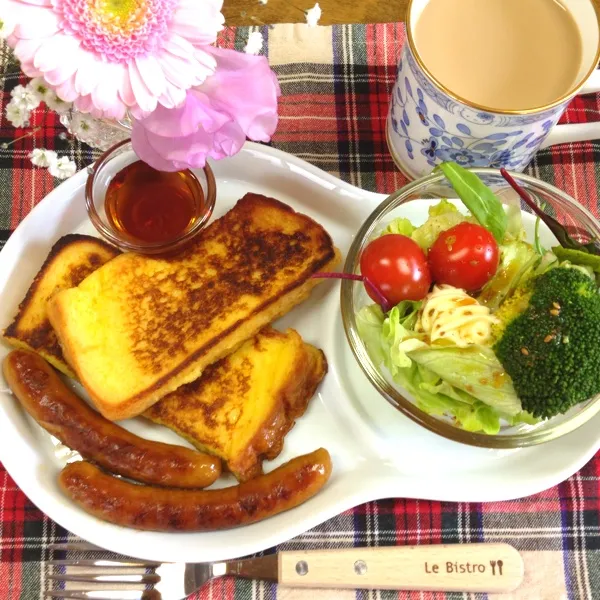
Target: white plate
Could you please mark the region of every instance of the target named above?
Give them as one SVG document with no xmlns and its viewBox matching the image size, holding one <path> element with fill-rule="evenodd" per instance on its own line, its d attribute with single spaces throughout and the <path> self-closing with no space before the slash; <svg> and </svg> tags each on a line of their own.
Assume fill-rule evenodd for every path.
<svg viewBox="0 0 600 600">
<path fill-rule="evenodd" d="M 368 383 L 346 344 L 340 315 L 338 283 L 330 280 L 317 287 L 311 298 L 275 325 L 295 327 L 307 341 L 324 349 L 330 369 L 308 410 L 286 438 L 284 450 L 277 460 L 265 465 L 267 471 L 297 455 L 322 446 L 330 450 L 335 468 L 329 483 L 317 496 L 298 508 L 265 521 L 237 529 L 208 533 L 170 534 L 137 531 L 108 524 L 86 514 L 61 494 L 56 479 L 65 459 L 57 455 L 50 437 L 28 417 L 3 384 L 0 393 L 0 460 L 22 490 L 43 512 L 68 530 L 93 543 L 116 552 L 152 560 L 198 562 L 219 560 L 250 554 L 281 543 L 339 513 L 368 500 L 390 497 L 406 497 L 447 501 L 480 502 L 524 497 L 555 485 L 581 468 L 599 448 L 600 414 L 572 434 L 544 445 L 517 451 L 493 451 L 461 445 L 424 430 L 393 409 Z M 212 165 L 218 182 L 217 216 L 222 215 L 248 190 L 268 194 L 317 219 L 329 232 L 344 255 L 358 227 L 384 196 L 359 190 L 288 154 L 249 142 L 238 156 Z M 18 227 L 0 254 L 0 327 L 6 327 L 55 240 L 70 232 L 95 233 L 85 214 L 83 191 L 87 173 L 81 171 L 46 197 Z M 128 428 L 146 437 L 174 443 L 186 443 L 168 430 L 134 419 L 125 423 Z M 0 360 L 10 349 L 1 346 Z"/>
</svg>

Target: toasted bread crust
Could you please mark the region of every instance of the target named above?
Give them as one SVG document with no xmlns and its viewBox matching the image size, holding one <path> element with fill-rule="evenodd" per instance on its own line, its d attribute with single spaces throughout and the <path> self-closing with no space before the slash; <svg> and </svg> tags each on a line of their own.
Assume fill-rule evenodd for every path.
<svg viewBox="0 0 600 600">
<path fill-rule="evenodd" d="M 66 362 L 56 335 L 47 317 L 41 317 L 33 328 L 27 325 L 26 318 L 31 310 L 45 311 L 44 305 L 48 299 L 41 291 L 42 285 L 49 284 L 56 292 L 76 286 L 86 277 L 109 260 L 119 255 L 120 251 L 99 238 L 78 234 L 69 234 L 62 237 L 54 244 L 23 299 L 19 305 L 17 314 L 12 323 L 3 331 L 3 338 L 13 347 L 35 351 L 42 356 L 56 368 L 69 376 L 74 377 L 74 373 Z M 61 262 L 71 260 L 61 280 L 55 282 L 49 281 L 53 276 L 52 270 L 64 267 Z M 67 253 L 76 252 L 81 248 L 81 256 L 67 258 Z"/>
<path fill-rule="evenodd" d="M 262 474 L 262 461 L 275 459 L 282 450 L 285 436 L 304 412 L 317 387 L 327 371 L 327 362 L 322 351 L 304 342 L 297 332 L 290 330 L 282 332 L 266 327 L 234 353 L 208 367 L 199 379 L 181 387 L 152 406 L 143 414 L 152 421 L 170 428 L 200 450 L 218 456 L 239 481 L 246 481 Z M 275 371 L 262 373 L 272 365 Z"/>
<path fill-rule="evenodd" d="M 341 258 L 326 231 L 312 219 L 295 211 L 277 200 L 254 194 L 247 194 L 226 214 L 200 233 L 196 241 L 181 254 L 167 259 L 155 259 L 128 254 L 123 255 L 107 265 L 112 275 L 111 288 L 119 285 L 122 277 L 135 272 L 135 280 L 109 293 L 123 292 L 123 306 L 115 308 L 125 334 L 118 339 L 119 351 L 129 362 L 127 376 L 135 370 L 139 374 L 131 390 L 116 392 L 111 396 L 95 378 L 94 369 L 81 352 L 86 343 L 73 322 L 69 298 L 81 288 L 60 293 L 48 304 L 50 320 L 58 334 L 65 355 L 101 413 L 112 421 L 138 415 L 170 392 L 197 378 L 207 366 L 227 355 L 269 323 L 306 298 L 319 280 L 311 279 L 312 273 L 333 268 Z M 91 279 L 95 283 L 107 276 L 102 267 Z M 101 308 L 106 298 L 93 295 Z"/>
</svg>

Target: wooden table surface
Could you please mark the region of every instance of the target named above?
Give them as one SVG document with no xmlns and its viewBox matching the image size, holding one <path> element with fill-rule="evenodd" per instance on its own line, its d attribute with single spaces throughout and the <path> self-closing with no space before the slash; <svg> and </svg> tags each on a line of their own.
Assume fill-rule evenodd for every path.
<svg viewBox="0 0 600 600">
<path fill-rule="evenodd" d="M 305 11 L 313 7 L 316 0 L 267 0 L 266 4 L 262 4 L 259 0 L 224 0 L 223 14 L 226 18 L 226 24 L 230 26 L 241 25 L 254 25 L 278 23 L 305 23 Z M 322 10 L 322 16 L 319 25 L 329 25 L 343 23 L 362 23 L 395 22 L 404 20 L 404 16 L 408 0 L 319 0 L 319 4 Z"/>
<path fill-rule="evenodd" d="M 264 0 L 224 0 L 223 12 L 226 18 L 226 24 L 230 26 L 243 25 L 255 25 L 281 23 L 305 23 L 305 11 L 313 7 L 316 0 L 268 0 L 263 4 Z M 403 22 L 408 0 L 319 0 L 319 4 L 322 10 L 322 16 L 318 24 L 325 25 L 352 23 Z M 593 0 L 596 5 L 600 8 L 600 0 Z"/>
</svg>

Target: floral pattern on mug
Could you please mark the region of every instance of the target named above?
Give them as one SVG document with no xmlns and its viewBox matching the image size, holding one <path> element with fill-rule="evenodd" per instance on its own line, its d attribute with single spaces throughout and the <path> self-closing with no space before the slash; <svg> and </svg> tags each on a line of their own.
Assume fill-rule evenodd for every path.
<svg viewBox="0 0 600 600">
<path fill-rule="evenodd" d="M 407 173 L 416 177 L 427 174 L 440 162 L 453 161 L 465 167 L 503 167 L 518 171 L 524 169 L 559 118 L 565 108 L 565 104 L 543 112 L 524 115 L 505 115 L 476 110 L 456 101 L 434 86 L 419 68 L 406 43 L 398 65 L 396 82 L 392 93 L 388 123 L 388 138 L 393 157 Z"/>
</svg>

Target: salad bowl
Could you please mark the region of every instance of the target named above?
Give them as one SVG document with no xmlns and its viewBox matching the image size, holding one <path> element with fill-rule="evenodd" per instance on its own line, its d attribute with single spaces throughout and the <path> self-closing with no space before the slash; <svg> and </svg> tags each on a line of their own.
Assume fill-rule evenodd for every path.
<svg viewBox="0 0 600 600">
<path fill-rule="evenodd" d="M 460 381 L 450 399 L 445 394 L 442 401 L 449 404 L 450 410 L 441 409 L 434 396 L 431 403 L 420 390 L 449 389 L 443 376 L 428 386 L 421 377 L 415 385 L 403 367 L 411 348 L 398 359 L 396 348 L 402 348 L 402 334 L 393 331 L 393 317 L 400 328 L 404 320 L 421 323 L 422 308 L 432 292 L 418 303 L 402 302 L 393 311 L 401 311 L 390 319 L 392 304 L 379 308 L 376 295 L 367 293 L 367 286 L 345 278 L 341 286 L 341 307 L 344 329 L 353 355 L 369 381 L 383 399 L 411 420 L 437 434 L 451 440 L 478 447 L 515 449 L 551 441 L 580 427 L 600 411 L 600 394 L 594 394 L 559 414 L 544 418 L 521 411 L 514 417 L 506 418 L 503 407 L 515 393 L 509 376 L 511 394 L 502 397 L 504 378 L 508 375 L 499 363 L 501 384 L 490 383 L 492 400 L 482 409 L 480 417 L 473 408 L 468 416 L 460 412 L 465 406 L 462 402 L 465 390 L 471 391 L 479 382 L 488 384 L 488 379 L 481 378 L 481 371 L 469 364 L 460 353 L 466 348 L 457 348 L 446 354 L 445 365 L 437 360 L 435 377 L 447 371 L 452 385 Z M 464 187 L 458 194 L 453 185 L 457 182 L 440 171 L 415 181 L 387 197 L 369 216 L 355 236 L 346 258 L 344 273 L 357 275 L 361 274 L 361 256 L 373 240 L 390 233 L 406 234 L 404 227 L 416 232 L 427 221 L 427 214 L 434 215 L 444 210 L 457 211 L 462 216 L 451 215 L 452 219 L 476 221 L 476 216 L 467 209 L 464 202 Z M 461 170 L 477 176 L 502 204 L 502 208 L 507 216 L 507 237 L 512 228 L 514 238 L 527 244 L 531 253 L 538 252 L 540 257 L 553 256 L 549 249 L 559 246 L 560 232 L 540 221 L 504 178 L 499 170 L 482 168 Z M 527 175 L 512 174 L 516 182 L 545 213 L 550 215 L 576 244 L 593 244 L 600 240 L 600 225 L 590 212 L 573 198 L 555 187 Z M 500 243 L 498 277 L 503 266 L 504 246 Z M 410 319 L 410 309 L 404 304 L 413 304 L 415 312 L 414 319 Z M 477 299 L 484 289 L 470 294 Z M 491 342 L 485 352 L 492 353 Z M 481 204 L 485 213 L 485 197 Z M 552 374 L 548 373 L 549 387 Z M 521 353 L 528 354 L 524 346 Z M 389 340 L 382 344 L 380 338 Z"/>
</svg>

